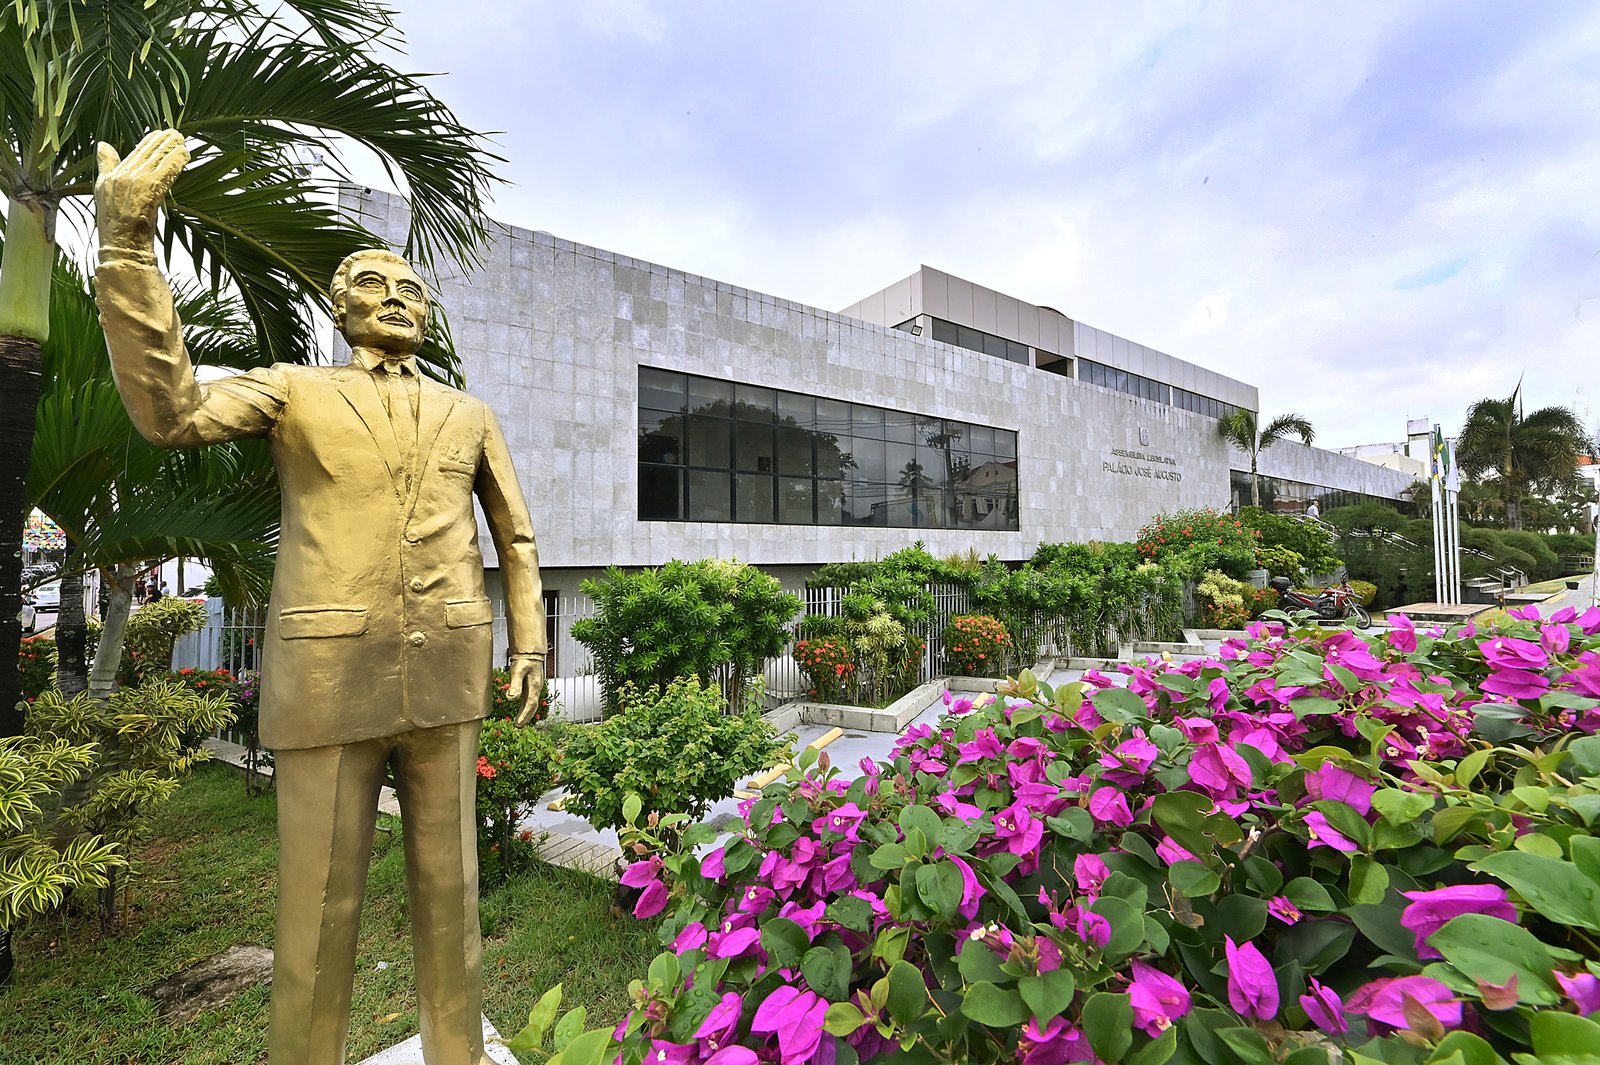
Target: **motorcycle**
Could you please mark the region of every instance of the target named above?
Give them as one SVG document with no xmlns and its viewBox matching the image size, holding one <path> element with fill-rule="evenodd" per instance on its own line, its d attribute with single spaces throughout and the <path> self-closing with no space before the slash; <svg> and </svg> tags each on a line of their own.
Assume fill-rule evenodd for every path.
<svg viewBox="0 0 1600 1065">
<path fill-rule="evenodd" d="M 1319 620 L 1340 620 L 1353 617 L 1357 628 L 1368 629 L 1373 620 L 1348 581 L 1327 587 L 1314 596 L 1295 591 L 1289 578 L 1277 577 L 1270 582 L 1272 588 L 1280 593 L 1279 608 L 1291 614 L 1300 611 L 1312 611 Z"/>
</svg>

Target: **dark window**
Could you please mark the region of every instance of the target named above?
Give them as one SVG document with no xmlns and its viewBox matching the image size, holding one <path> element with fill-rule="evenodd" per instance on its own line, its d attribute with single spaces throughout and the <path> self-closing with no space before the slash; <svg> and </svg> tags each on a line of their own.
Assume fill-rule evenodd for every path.
<svg viewBox="0 0 1600 1065">
<path fill-rule="evenodd" d="M 914 528 L 1018 529 L 1015 433 L 930 416 L 641 367 L 640 393 L 657 405 L 639 407 L 639 519 L 830 525 L 850 524 Z"/>
</svg>

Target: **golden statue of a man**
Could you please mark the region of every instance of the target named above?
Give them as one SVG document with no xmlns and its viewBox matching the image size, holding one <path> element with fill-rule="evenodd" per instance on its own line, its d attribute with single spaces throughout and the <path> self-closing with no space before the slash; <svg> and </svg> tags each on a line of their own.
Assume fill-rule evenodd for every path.
<svg viewBox="0 0 1600 1065">
<path fill-rule="evenodd" d="M 481 951 L 477 903 L 475 784 L 479 729 L 490 704 L 492 621 L 471 500 L 477 495 L 498 552 L 506 595 L 512 689 L 522 697 L 524 722 L 537 704 L 544 679 L 545 625 L 534 532 L 502 433 L 485 403 L 419 376 L 414 357 L 423 339 L 429 300 L 424 284 L 404 260 L 386 251 L 357 252 L 340 265 L 331 285 L 335 320 L 353 351 L 351 363 L 338 368 L 279 364 L 199 385 L 185 349 L 169 286 L 155 265 L 153 242 L 156 209 L 189 159 L 181 133 L 150 133 L 125 159 L 102 143 L 95 199 L 99 234 L 98 300 L 117 385 L 136 428 L 158 446 L 192 447 L 244 437 L 267 438 L 282 488 L 281 537 L 264 647 L 260 721 L 262 743 L 275 751 L 280 833 L 279 894 L 269 1046 L 270 1065 L 339 1065 L 344 1061 L 358 926 L 381 786 L 392 768 L 401 809 L 424 1058 L 428 1065 L 479 1065 L 486 1062 L 481 1031 Z"/>
</svg>

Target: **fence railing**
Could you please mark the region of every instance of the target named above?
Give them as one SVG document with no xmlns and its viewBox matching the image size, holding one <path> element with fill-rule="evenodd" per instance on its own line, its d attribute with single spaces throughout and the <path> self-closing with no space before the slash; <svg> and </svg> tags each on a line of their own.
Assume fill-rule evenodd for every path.
<svg viewBox="0 0 1600 1065">
<path fill-rule="evenodd" d="M 574 622 L 595 616 L 597 606 L 588 595 L 579 595 L 546 599 L 550 644 L 546 670 L 559 702 L 559 718 L 575 722 L 597 721 L 603 716 L 601 688 L 589 649 L 571 636 Z M 207 600 L 207 624 L 199 631 L 180 638 L 174 650 L 174 668 L 260 670 L 266 608 L 226 611 L 218 598 Z M 952 584 L 932 584 L 924 586 L 934 602 L 931 620 L 915 634 L 926 641 L 916 683 L 926 682 L 944 671 L 943 634 L 952 618 L 972 610 L 967 590 Z M 1076 654 L 1065 619 L 1040 612 L 1027 619 L 1013 635 L 1016 645 L 1034 650 L 1041 658 Z M 805 694 L 811 686 L 788 648 L 781 654 L 767 659 L 762 669 L 768 701 L 773 705 Z M 807 587 L 804 592 L 802 609 L 790 620 L 789 631 L 794 633 L 805 614 L 841 617 L 847 589 L 840 587 Z M 508 642 L 503 602 L 495 603 L 493 627 L 495 661 L 503 662 Z M 1131 633 L 1141 626 L 1138 618 L 1130 616 L 1112 624 Z"/>
</svg>

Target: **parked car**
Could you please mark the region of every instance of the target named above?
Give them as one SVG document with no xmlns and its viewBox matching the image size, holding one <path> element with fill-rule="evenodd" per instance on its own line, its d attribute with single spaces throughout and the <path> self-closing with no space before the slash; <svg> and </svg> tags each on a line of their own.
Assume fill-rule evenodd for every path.
<svg viewBox="0 0 1600 1065">
<path fill-rule="evenodd" d="M 20 618 L 22 628 L 25 633 L 31 633 L 35 631 L 37 612 L 30 595 L 24 594 L 21 607 Z"/>
<path fill-rule="evenodd" d="M 54 613 L 59 611 L 61 585 L 59 581 L 55 581 L 44 585 L 34 590 L 33 595 L 35 607 L 40 612 Z"/>
</svg>

